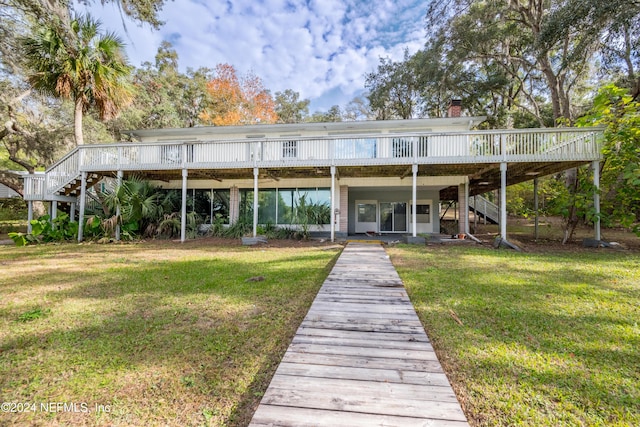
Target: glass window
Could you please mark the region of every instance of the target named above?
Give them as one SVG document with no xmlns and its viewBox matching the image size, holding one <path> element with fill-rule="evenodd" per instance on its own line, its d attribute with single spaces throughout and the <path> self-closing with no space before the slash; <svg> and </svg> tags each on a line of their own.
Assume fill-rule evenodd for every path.
<svg viewBox="0 0 640 427">
<path fill-rule="evenodd" d="M 225 224 L 229 223 L 229 206 L 230 190 L 217 190 L 195 189 L 193 193 L 193 210 L 203 219 L 205 223 L 210 224 L 218 219 L 222 220 Z"/>
<path fill-rule="evenodd" d="M 426 215 L 430 214 L 430 205 L 421 204 L 423 205 L 418 204 L 417 206 L 416 204 L 416 212 L 418 215 L 422 214 L 426 214 Z"/>
<path fill-rule="evenodd" d="M 258 219 L 258 223 L 263 224 L 276 224 L 276 214 L 277 210 L 276 201 L 277 193 L 275 189 L 271 190 L 260 190 L 258 196 L 259 202 Z"/>
<path fill-rule="evenodd" d="M 293 224 L 294 222 L 295 190 L 293 189 L 278 189 L 278 211 L 277 224 Z"/>
<path fill-rule="evenodd" d="M 430 209 L 430 205 L 426 204 L 417 204 L 416 207 L 416 222 L 419 223 L 430 223 L 431 221 Z"/>
<path fill-rule="evenodd" d="M 240 199 L 239 220 L 245 222 L 249 223 L 253 223 L 253 190 L 240 190 Z"/>
<path fill-rule="evenodd" d="M 331 220 L 330 189 L 307 188 L 302 189 L 298 189 L 294 201 L 294 215 L 296 222 L 304 222 L 308 224 L 329 224 Z"/>
<path fill-rule="evenodd" d="M 357 211 L 358 218 L 357 219 L 358 222 L 367 223 L 376 223 L 376 212 L 377 206 L 374 204 L 364 203 L 362 204 L 358 204 Z"/>
<path fill-rule="evenodd" d="M 301 189 L 267 189 L 259 191 L 259 200 L 258 220 L 259 224 L 271 224 L 286 225 L 299 223 L 301 215 L 305 212 L 307 216 L 306 220 L 308 224 L 330 224 L 330 190 L 325 188 L 321 189 L 315 188 L 303 188 Z M 240 217 L 246 221 L 253 222 L 253 190 L 240 190 Z"/>
<path fill-rule="evenodd" d="M 363 138 L 361 139 L 341 139 L 335 141 L 335 152 L 336 158 L 342 159 L 367 158 L 376 158 L 377 154 L 377 138 Z"/>
<path fill-rule="evenodd" d="M 330 208 L 331 202 L 331 193 L 330 189 L 324 189 L 320 188 L 316 191 L 314 200 L 312 201 L 316 204 L 325 204 L 329 206 Z"/>
</svg>

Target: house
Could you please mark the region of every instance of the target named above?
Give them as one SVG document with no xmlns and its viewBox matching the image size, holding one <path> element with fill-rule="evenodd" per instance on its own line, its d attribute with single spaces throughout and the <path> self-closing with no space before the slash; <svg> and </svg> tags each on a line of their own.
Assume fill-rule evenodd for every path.
<svg viewBox="0 0 640 427">
<path fill-rule="evenodd" d="M 12 189 L 2 184 L 0 184 L 0 199 L 6 199 L 20 197 L 20 195 Z"/>
<path fill-rule="evenodd" d="M 130 136 L 139 142 L 79 146 L 49 168 L 43 176 L 26 176 L 25 181 L 25 200 L 50 200 L 54 217 L 58 203 L 71 203 L 82 219 L 88 189 L 105 177 L 123 178 L 134 175 L 155 181 L 164 188 L 182 190 L 182 218 L 186 217 L 187 199 L 200 200 L 198 210 L 211 221 L 216 210 L 230 224 L 249 214 L 255 236 L 259 223 L 295 226 L 295 210 L 300 202 L 324 207 L 326 223 L 316 227 L 334 237 L 371 232 L 415 236 L 419 233 L 440 233 L 438 204 L 443 200 L 457 200 L 460 212 L 460 233 L 469 233 L 468 215 L 469 197 L 501 188 L 500 219 L 502 237 L 506 239 L 506 186 L 590 163 L 596 167 L 601 158 L 599 146 L 603 133 L 599 128 L 568 128 L 478 131 L 474 129 L 485 117 L 461 117 L 454 110 L 445 118 L 324 123 L 281 124 L 130 131 Z M 182 238 L 184 242 L 186 222 L 182 221 Z M 79 241 L 84 237 L 80 226 Z"/>
</svg>

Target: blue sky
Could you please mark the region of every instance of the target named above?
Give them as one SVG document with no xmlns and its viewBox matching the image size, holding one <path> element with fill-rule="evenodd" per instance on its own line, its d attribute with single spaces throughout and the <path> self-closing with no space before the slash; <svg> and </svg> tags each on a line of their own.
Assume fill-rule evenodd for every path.
<svg viewBox="0 0 640 427">
<path fill-rule="evenodd" d="M 162 40 L 170 41 L 178 53 L 181 68 L 215 67 L 218 63 L 230 63 L 241 73 L 252 71 L 263 80 L 265 87 L 274 92 L 292 89 L 312 101 L 310 111 L 325 111 L 334 104 L 344 106 L 364 89 L 364 74 L 375 69 L 381 56 L 400 60 L 406 47 L 412 53 L 421 48 L 425 42 L 424 19 L 427 2 L 412 0 L 237 0 L 175 0 L 166 4 L 159 17 L 166 23 L 158 31 L 123 19 L 117 7 L 112 4 L 91 6 L 91 13 L 103 22 L 105 29 L 118 33 L 126 42 L 129 59 L 132 65 L 138 66 L 145 61 L 152 61 Z"/>
</svg>

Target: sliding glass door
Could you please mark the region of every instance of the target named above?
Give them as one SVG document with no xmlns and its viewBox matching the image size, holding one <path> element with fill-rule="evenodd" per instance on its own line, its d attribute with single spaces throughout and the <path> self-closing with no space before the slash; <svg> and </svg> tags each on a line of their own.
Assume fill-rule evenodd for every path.
<svg viewBox="0 0 640 427">
<path fill-rule="evenodd" d="M 380 202 L 380 232 L 407 232 L 407 202 Z"/>
</svg>

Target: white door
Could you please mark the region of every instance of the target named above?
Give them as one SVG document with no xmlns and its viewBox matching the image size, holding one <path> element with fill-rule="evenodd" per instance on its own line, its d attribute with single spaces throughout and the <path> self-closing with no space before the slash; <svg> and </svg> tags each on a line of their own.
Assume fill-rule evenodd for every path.
<svg viewBox="0 0 640 427">
<path fill-rule="evenodd" d="M 369 231 L 378 232 L 377 217 L 377 201 L 356 201 L 356 220 L 355 233 L 364 233 Z"/>
</svg>

